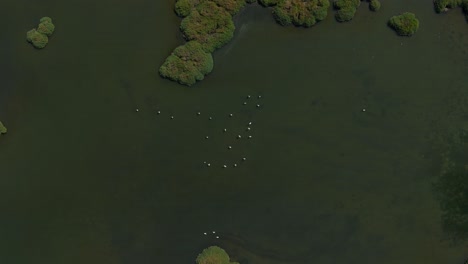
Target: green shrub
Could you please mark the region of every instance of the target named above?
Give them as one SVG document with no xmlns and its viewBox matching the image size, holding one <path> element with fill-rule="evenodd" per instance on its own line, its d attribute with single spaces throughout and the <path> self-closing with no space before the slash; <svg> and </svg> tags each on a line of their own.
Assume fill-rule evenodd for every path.
<svg viewBox="0 0 468 264">
<path fill-rule="evenodd" d="M 221 248 L 216 246 L 211 246 L 201 251 L 203 252 L 199 254 L 196 259 L 196 264 L 240 264 L 236 262 L 230 262 L 230 258 L 229 256 L 224 249 Z"/>
<path fill-rule="evenodd" d="M 436 12 L 439 13 L 446 11 L 449 9 L 461 6 L 463 2 L 462 0 L 434 0 L 434 7 Z"/>
<path fill-rule="evenodd" d="M 189 41 L 194 40 L 202 44 L 204 50 L 210 53 L 226 44 L 228 42 L 233 38 L 235 27 L 231 16 L 224 8 L 220 7 L 215 3 L 210 1 L 199 4 L 190 14 L 190 15 L 183 19 L 181 23 L 181 30 L 185 38 Z"/>
<path fill-rule="evenodd" d="M 257 2 L 257 0 L 247 0 L 246 2 L 249 4 L 251 4 Z"/>
<path fill-rule="evenodd" d="M 412 35 L 418 30 L 419 26 L 419 22 L 415 15 L 415 14 L 407 12 L 403 13 L 403 14 L 391 17 L 388 23 L 388 25 L 396 31 L 398 35 L 405 36 L 410 36 Z"/>
<path fill-rule="evenodd" d="M 48 19 L 45 19 L 43 18 L 38 26 L 37 30 L 38 32 L 46 35 L 49 37 L 52 35 L 55 29 L 55 27 L 50 18 L 46 17 L 44 17 Z"/>
<path fill-rule="evenodd" d="M 3 134 L 7 133 L 7 129 L 0 120 L 0 135 Z"/>
<path fill-rule="evenodd" d="M 335 17 L 338 22 L 345 22 L 349 21 L 353 19 L 356 12 L 356 8 L 352 7 L 348 7 L 340 9 L 336 12 Z"/>
<path fill-rule="evenodd" d="M 370 10 L 373 11 L 378 11 L 380 9 L 381 5 L 382 4 L 378 1 L 380 0 L 371 0 L 369 6 Z"/>
<path fill-rule="evenodd" d="M 193 0 L 177 0 L 175 4 L 175 11 L 177 15 L 181 17 L 185 17 L 189 15 L 194 7 L 195 3 L 195 1 Z"/>
<path fill-rule="evenodd" d="M 245 5 L 246 4 L 246 0 L 210 0 L 216 3 L 219 6 L 223 8 L 231 14 L 232 16 L 239 12 Z"/>
<path fill-rule="evenodd" d="M 26 37 L 27 41 L 31 43 L 36 48 L 40 49 L 44 48 L 47 45 L 48 41 L 48 37 L 44 34 L 40 33 L 35 29 L 31 29 L 33 30 L 28 31 Z"/>
<path fill-rule="evenodd" d="M 194 84 L 198 81 L 203 80 L 205 75 L 211 72 L 213 68 L 213 58 L 211 54 L 204 51 L 202 45 L 195 41 L 190 41 L 185 44 L 176 48 L 170 56 L 166 60 L 160 68 L 159 72 L 162 77 L 170 79 L 189 86 Z"/>
<path fill-rule="evenodd" d="M 360 6 L 361 0 L 336 0 L 333 4 L 334 7 L 337 11 L 335 15 L 336 20 L 340 22 L 344 22 L 352 20 L 354 17 L 358 7 Z"/>
<path fill-rule="evenodd" d="M 297 26 L 302 26 L 309 27 L 313 25 L 318 21 L 325 19 L 327 15 L 327 11 L 330 5 L 329 0 L 280 0 L 274 8 L 273 14 L 275 18 L 278 23 L 285 26 L 288 25 L 293 24 Z"/>
</svg>

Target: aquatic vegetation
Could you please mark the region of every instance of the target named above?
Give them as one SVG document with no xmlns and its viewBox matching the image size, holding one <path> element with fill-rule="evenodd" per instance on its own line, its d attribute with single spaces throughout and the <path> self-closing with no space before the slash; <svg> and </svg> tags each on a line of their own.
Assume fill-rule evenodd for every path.
<svg viewBox="0 0 468 264">
<path fill-rule="evenodd" d="M 43 34 L 39 32 L 35 29 L 33 29 L 29 31 L 28 30 L 26 38 L 28 42 L 32 43 L 32 45 L 36 48 L 40 49 L 44 48 L 47 44 L 48 43 L 48 39 L 47 35 Z"/>
<path fill-rule="evenodd" d="M 327 15 L 327 11 L 330 5 L 329 0 L 280 0 L 274 8 L 273 14 L 275 18 L 278 23 L 284 26 L 292 24 L 299 26 L 311 27 L 319 21 L 325 19 Z"/>
<path fill-rule="evenodd" d="M 440 13 L 449 11 L 449 10 L 457 7 L 461 7 L 465 16 L 465 17 L 468 21 L 468 0 L 434 0 L 434 8 L 437 13 Z"/>
<path fill-rule="evenodd" d="M 37 31 L 40 33 L 50 36 L 52 35 L 55 29 L 55 25 L 52 23 L 52 19 L 49 17 L 44 17 L 40 19 L 40 23 L 38 26 Z"/>
<path fill-rule="evenodd" d="M 336 0 L 333 4 L 334 7 L 337 11 L 335 15 L 336 20 L 340 22 L 344 22 L 349 21 L 353 19 L 358 7 L 360 6 L 361 2 L 361 0 Z"/>
<path fill-rule="evenodd" d="M 381 2 L 380 4 L 379 0 L 370 0 L 369 7 L 371 11 L 377 11 L 380 9 L 381 5 Z"/>
<path fill-rule="evenodd" d="M 258 0 L 259 3 L 263 6 L 267 7 L 276 5 L 281 0 Z"/>
<path fill-rule="evenodd" d="M 185 44 L 176 48 L 170 56 L 166 60 L 159 70 L 161 76 L 189 86 L 194 84 L 198 81 L 203 80 L 205 75 L 211 72 L 213 68 L 213 58 L 211 54 L 204 51 L 201 44 L 195 41 L 190 41 Z"/>
<path fill-rule="evenodd" d="M 206 52 L 211 52 L 223 46 L 233 38 L 235 27 L 230 13 L 212 1 L 206 1 L 196 6 L 187 17 L 182 20 L 180 28 L 184 36 L 188 41 L 195 40 L 202 44 L 203 48 Z"/>
<path fill-rule="evenodd" d="M 7 129 L 0 120 L 0 135 L 3 134 L 7 133 Z"/>
<path fill-rule="evenodd" d="M 201 251 L 203 252 L 199 254 L 196 259 L 196 263 L 199 264 L 240 264 L 237 262 L 231 262 L 229 256 L 224 249 L 221 248 L 216 246 L 211 246 Z"/>
<path fill-rule="evenodd" d="M 405 36 L 411 36 L 418 30 L 419 26 L 419 21 L 413 13 L 405 12 L 403 14 L 391 17 L 389 21 L 388 20 L 388 25 L 396 31 L 398 35 Z"/>
<path fill-rule="evenodd" d="M 447 11 L 452 8 L 454 8 L 462 5 L 462 0 L 434 0 L 434 7 L 436 12 L 439 13 Z"/>
<path fill-rule="evenodd" d="M 48 37 L 50 37 L 53 33 L 55 29 L 55 25 L 52 23 L 52 19 L 49 17 L 44 17 L 40 19 L 40 22 L 37 28 L 38 29 L 33 29 L 27 32 L 26 38 L 28 42 L 32 43 L 32 45 L 36 48 L 41 49 L 45 47 L 47 45 L 48 41 Z"/>
</svg>

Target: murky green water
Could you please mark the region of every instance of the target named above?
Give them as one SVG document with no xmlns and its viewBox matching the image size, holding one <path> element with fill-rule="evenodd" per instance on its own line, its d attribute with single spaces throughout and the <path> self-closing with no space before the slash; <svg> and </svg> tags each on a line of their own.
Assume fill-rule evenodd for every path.
<svg viewBox="0 0 468 264">
<path fill-rule="evenodd" d="M 352 23 L 337 24 L 332 15 L 312 29 L 278 27 L 266 8 L 251 5 L 236 17 L 237 32 L 234 41 L 215 53 L 215 70 L 203 82 L 190 89 L 159 78 L 156 71 L 165 58 L 182 40 L 178 30 L 179 20 L 172 12 L 173 1 L 48 1 L 7 0 L 1 9 L 1 59 L 0 117 L 10 132 L 0 140 L 0 263 L 191 263 L 202 248 L 217 243 L 243 264 L 254 263 L 462 263 L 467 256 L 467 244 L 451 245 L 440 227 L 440 210 L 431 190 L 431 182 L 438 176 L 433 141 L 465 123 L 466 112 L 463 98 L 467 97 L 468 42 L 467 25 L 459 10 L 435 16 L 430 1 L 403 1 L 383 2 L 381 12 L 371 14 L 363 4 Z M 53 17 L 57 30 L 46 49 L 37 52 L 24 40 L 25 34 L 44 14 Z M 413 38 L 400 38 L 384 25 L 389 17 L 403 11 L 414 11 L 422 23 L 419 31 Z M 202 235 L 215 230 L 220 237 Z M 251 131 L 246 131 L 247 122 L 252 122 Z"/>
</svg>

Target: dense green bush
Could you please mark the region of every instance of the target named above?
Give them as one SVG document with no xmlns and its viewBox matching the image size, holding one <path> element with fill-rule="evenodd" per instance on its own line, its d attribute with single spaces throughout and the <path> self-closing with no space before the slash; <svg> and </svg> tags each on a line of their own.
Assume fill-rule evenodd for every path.
<svg viewBox="0 0 468 264">
<path fill-rule="evenodd" d="M 219 6 L 223 8 L 231 14 L 232 16 L 239 12 L 245 5 L 246 4 L 246 0 L 210 0 L 216 3 Z"/>
<path fill-rule="evenodd" d="M 439 13 L 446 11 L 451 8 L 454 8 L 462 5 L 463 0 L 434 0 L 434 7 L 436 12 Z"/>
<path fill-rule="evenodd" d="M 361 0 L 336 0 L 333 4 L 334 7 L 337 11 L 335 15 L 336 20 L 340 22 L 344 22 L 349 21 L 353 19 L 358 7 L 360 6 Z"/>
<path fill-rule="evenodd" d="M 379 0 L 370 0 L 369 7 L 371 11 L 377 11 L 380 9 L 381 5 L 381 2 L 380 4 Z"/>
<path fill-rule="evenodd" d="M 327 15 L 327 11 L 330 5 L 329 0 L 280 0 L 274 8 L 273 14 L 275 18 L 278 23 L 285 26 L 288 25 L 293 24 L 297 26 L 302 26 L 309 27 L 315 24 L 319 21 L 325 19 Z"/>
<path fill-rule="evenodd" d="M 7 133 L 7 129 L 0 120 L 0 135 L 3 134 Z"/>
<path fill-rule="evenodd" d="M 33 44 L 34 47 L 40 49 L 44 48 L 47 45 L 48 41 L 48 37 L 44 34 L 40 33 L 35 29 L 31 29 L 33 30 L 28 31 L 26 37 L 27 41 Z"/>
<path fill-rule="evenodd" d="M 215 3 L 210 1 L 206 1 L 196 6 L 194 10 L 190 14 L 190 15 L 183 19 L 181 23 L 181 30 L 184 36 L 188 41 L 193 40 L 197 41 L 202 45 L 204 50 L 210 53 L 226 44 L 228 42 L 233 38 L 235 27 L 231 15 L 224 8 L 220 7 Z"/>
<path fill-rule="evenodd" d="M 405 36 L 410 36 L 412 35 L 418 30 L 419 26 L 419 22 L 415 15 L 415 14 L 407 12 L 403 13 L 403 14 L 391 17 L 388 23 L 388 25 L 396 31 L 398 35 Z"/>
<path fill-rule="evenodd" d="M 161 76 L 178 82 L 182 84 L 190 86 L 203 79 L 205 75 L 211 72 L 213 68 L 213 58 L 211 54 L 204 51 L 201 44 L 195 41 L 190 41 L 185 44 L 176 48 L 173 53 L 169 56 L 159 70 Z"/>
<path fill-rule="evenodd" d="M 230 258 L 229 256 L 224 249 L 221 248 L 216 246 L 211 246 L 201 251 L 203 252 L 199 254 L 196 259 L 196 264 L 240 264 L 236 262 L 230 262 Z"/>
<path fill-rule="evenodd" d="M 178 16 L 184 17 L 188 16 L 194 7 L 195 3 L 195 1 L 193 0 L 177 0 L 177 2 L 175 4 L 175 11 Z"/>
<path fill-rule="evenodd" d="M 49 37 L 52 35 L 55 29 L 55 27 L 53 23 L 52 24 L 52 19 L 48 17 L 43 17 L 42 19 L 41 17 L 40 23 L 38 26 L 37 30 L 38 32 L 46 35 Z"/>
<path fill-rule="evenodd" d="M 48 36 L 52 35 L 55 29 L 55 27 L 50 17 L 44 17 L 40 19 L 40 22 L 37 29 L 33 29 L 27 32 L 26 37 L 27 41 L 33 44 L 34 47 L 40 49 L 44 48 L 47 45 L 48 41 Z"/>
</svg>

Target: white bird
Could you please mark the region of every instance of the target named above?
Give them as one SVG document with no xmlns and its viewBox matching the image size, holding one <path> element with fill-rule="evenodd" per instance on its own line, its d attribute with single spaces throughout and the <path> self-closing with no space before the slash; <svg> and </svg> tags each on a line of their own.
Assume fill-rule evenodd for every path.
<svg viewBox="0 0 468 264">
<path fill-rule="evenodd" d="M 223 128 L 223 132 L 227 132 L 227 131 L 226 127 L 224 130 Z"/>
<path fill-rule="evenodd" d="M 234 164 L 234 167 L 237 167 L 237 164 Z"/>
<path fill-rule="evenodd" d="M 248 99 L 252 96 L 249 95 L 247 95 L 247 99 Z"/>
<path fill-rule="evenodd" d="M 252 125 L 252 122 L 249 122 L 248 124 L 249 126 Z"/>
<path fill-rule="evenodd" d="M 250 139 L 253 137 L 250 135 L 247 137 Z"/>
<path fill-rule="evenodd" d="M 136 112 L 139 112 L 139 110 L 140 109 L 136 108 Z"/>
<path fill-rule="evenodd" d="M 242 158 L 243 161 L 247 161 L 246 160 L 245 156 L 244 158 Z"/>
<path fill-rule="evenodd" d="M 230 117 L 234 117 L 233 116 L 232 112 L 231 114 L 229 114 Z"/>
<path fill-rule="evenodd" d="M 212 120 L 212 117 L 209 117 L 209 120 Z"/>
<path fill-rule="evenodd" d="M 259 99 L 263 96 L 260 95 L 258 95 L 258 99 Z"/>
<path fill-rule="evenodd" d="M 174 119 L 174 116 L 171 116 L 171 119 Z"/>
<path fill-rule="evenodd" d="M 247 103 L 248 102 L 244 102 L 243 105 L 246 105 Z"/>
<path fill-rule="evenodd" d="M 228 149 L 232 149 L 232 146 L 228 146 Z"/>
<path fill-rule="evenodd" d="M 201 113 L 199 112 L 197 112 L 197 115 L 201 115 Z"/>
<path fill-rule="evenodd" d="M 259 108 L 260 106 L 260 104 L 257 104 L 256 107 Z"/>
<path fill-rule="evenodd" d="M 238 135 L 237 138 L 240 139 L 241 137 L 241 135 Z"/>
<path fill-rule="evenodd" d="M 248 132 L 251 128 L 249 127 L 247 127 Z"/>
<path fill-rule="evenodd" d="M 207 139 L 209 139 L 209 136 L 204 137 Z"/>
<path fill-rule="evenodd" d="M 366 109 L 364 108 L 363 107 L 362 112 L 366 112 Z"/>
<path fill-rule="evenodd" d="M 214 234 L 217 232 L 213 231 L 211 232 Z"/>
<path fill-rule="evenodd" d="M 219 239 L 219 236 L 216 236 L 217 239 Z"/>
<path fill-rule="evenodd" d="M 162 111 L 157 111 L 158 116 L 161 112 Z"/>
<path fill-rule="evenodd" d="M 227 168 L 227 166 L 225 165 L 223 165 L 223 168 Z"/>
<path fill-rule="evenodd" d="M 209 163 L 206 165 L 209 167 L 212 165 Z"/>
<path fill-rule="evenodd" d="M 204 235 L 207 235 L 206 231 L 205 233 L 204 231 Z"/>
</svg>

